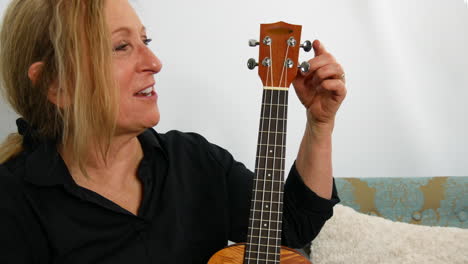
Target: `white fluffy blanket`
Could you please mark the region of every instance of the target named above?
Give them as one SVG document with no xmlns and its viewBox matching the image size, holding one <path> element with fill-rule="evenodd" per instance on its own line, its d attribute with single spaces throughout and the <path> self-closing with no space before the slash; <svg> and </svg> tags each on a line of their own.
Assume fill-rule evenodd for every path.
<svg viewBox="0 0 468 264">
<path fill-rule="evenodd" d="M 426 264 L 430 263 L 457 264 L 468 264 L 468 229 L 448 227 L 430 227 L 391 221 L 380 217 L 359 213 L 349 207 L 338 205 L 334 209 L 334 216 L 326 224 L 312 245 L 312 260 L 314 264 L 327 264 L 344 263 L 349 264 L 376 263 L 391 264 L 395 263 Z"/>
</svg>

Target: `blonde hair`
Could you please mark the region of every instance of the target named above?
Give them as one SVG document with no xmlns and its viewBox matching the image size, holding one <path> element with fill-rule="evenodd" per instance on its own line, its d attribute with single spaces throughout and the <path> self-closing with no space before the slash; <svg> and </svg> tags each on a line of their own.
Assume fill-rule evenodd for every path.
<svg viewBox="0 0 468 264">
<path fill-rule="evenodd" d="M 82 170 L 89 144 L 98 144 L 101 155 L 105 157 L 114 133 L 118 109 L 118 90 L 112 74 L 112 47 L 104 13 L 105 0 L 13 0 L 6 10 L 0 33 L 0 79 L 4 95 L 11 107 L 33 127 L 41 140 L 56 140 L 57 144 L 67 144 L 72 151 L 71 156 Z M 0 163 L 7 161 L 22 151 L 23 137 L 15 132 L 7 138 L 0 148 Z M 64 106 L 56 105 L 50 102 L 47 97 L 50 87 L 55 87 L 59 98 L 68 98 L 70 103 Z M 32 83 L 28 76 L 28 69 L 35 62 L 43 62 L 36 81 Z"/>
</svg>

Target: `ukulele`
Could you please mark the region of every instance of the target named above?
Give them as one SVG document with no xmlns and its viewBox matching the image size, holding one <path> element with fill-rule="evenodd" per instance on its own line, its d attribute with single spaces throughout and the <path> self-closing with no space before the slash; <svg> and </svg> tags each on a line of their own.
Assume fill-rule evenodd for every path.
<svg viewBox="0 0 468 264">
<path fill-rule="evenodd" d="M 281 240 L 285 155 L 288 96 L 288 88 L 296 76 L 299 68 L 306 73 L 310 66 L 306 61 L 300 65 L 297 64 L 300 46 L 306 51 L 311 51 L 312 45 L 310 41 L 305 41 L 303 45 L 299 45 L 302 27 L 298 25 L 293 25 L 282 22 L 270 24 L 261 24 L 260 31 L 261 43 L 254 40 L 249 41 L 250 46 L 259 46 L 259 64 L 253 59 L 248 60 L 248 68 L 253 69 L 258 66 L 258 72 L 263 84 L 263 92 L 255 171 L 249 221 L 248 236 L 246 243 L 236 244 L 224 248 L 211 257 L 208 264 L 239 264 L 302 263 L 312 263 L 296 251 L 281 245 Z"/>
</svg>

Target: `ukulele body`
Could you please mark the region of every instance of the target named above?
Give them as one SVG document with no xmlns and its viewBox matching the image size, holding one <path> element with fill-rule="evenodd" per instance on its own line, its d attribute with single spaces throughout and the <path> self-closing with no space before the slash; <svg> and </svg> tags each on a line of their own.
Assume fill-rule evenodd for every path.
<svg viewBox="0 0 468 264">
<path fill-rule="evenodd" d="M 227 247 L 219 251 L 214 255 L 209 260 L 208 264 L 243 264 L 244 262 L 245 243 L 239 243 Z M 303 256 L 297 251 L 293 249 L 286 247 L 282 246 L 280 253 L 280 264 L 311 264 L 311 262 Z"/>
</svg>

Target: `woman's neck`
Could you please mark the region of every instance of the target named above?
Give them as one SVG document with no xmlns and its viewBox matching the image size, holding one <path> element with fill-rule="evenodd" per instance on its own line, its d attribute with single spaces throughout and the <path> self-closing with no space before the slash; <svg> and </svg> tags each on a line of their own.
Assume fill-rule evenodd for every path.
<svg viewBox="0 0 468 264">
<path fill-rule="evenodd" d="M 112 141 L 104 158 L 97 144 L 93 144 L 87 152 L 86 158 L 83 165 L 87 175 L 85 176 L 77 163 L 71 154 L 69 144 L 59 148 L 59 152 L 66 164 L 75 182 L 82 185 L 89 185 L 106 186 L 119 189 L 125 186 L 130 181 L 135 179 L 138 165 L 143 157 L 143 151 L 138 139 L 135 135 L 130 136 L 126 135 L 122 136 L 115 136 Z"/>
</svg>

